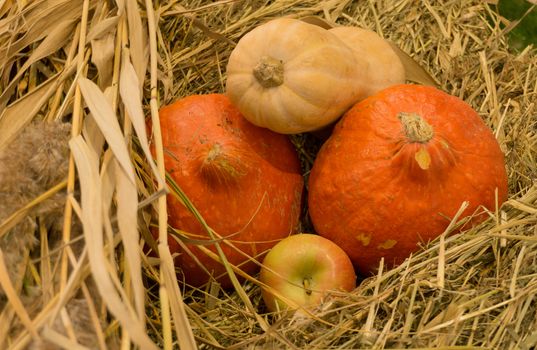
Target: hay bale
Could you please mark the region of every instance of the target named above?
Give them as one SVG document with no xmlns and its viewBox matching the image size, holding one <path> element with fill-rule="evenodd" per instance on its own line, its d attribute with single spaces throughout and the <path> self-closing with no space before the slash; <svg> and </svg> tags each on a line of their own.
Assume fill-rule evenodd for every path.
<svg viewBox="0 0 537 350">
<path fill-rule="evenodd" d="M 134 344 L 147 349 L 165 348 L 250 349 L 444 348 L 459 349 L 485 348 L 520 349 L 537 346 L 537 262 L 537 195 L 536 136 L 537 56 L 534 47 L 516 53 L 509 49 L 504 22 L 485 1 L 319 1 L 197 0 L 153 3 L 60 0 L 27 2 L 6 1 L 0 4 L 0 118 L 0 150 L 5 150 L 33 120 L 69 120 L 72 124 L 71 150 L 74 157 L 66 183 L 51 188 L 50 196 L 67 187 L 64 225 L 48 235 L 60 239 L 51 243 L 42 224 L 39 244 L 25 261 L 26 275 L 24 283 L 10 283 L 9 274 L 0 267 L 0 286 L 4 289 L 14 288 L 0 314 L 0 347 L 19 349 L 45 341 L 58 347 L 72 348 L 86 340 L 70 306 L 84 301 L 84 320 L 96 343 L 84 345 L 97 348 Z M 431 74 L 444 90 L 469 102 L 493 130 L 505 152 L 509 177 L 509 201 L 485 222 L 462 234 L 442 237 L 425 247 L 400 266 L 364 280 L 354 292 L 334 295 L 310 319 L 291 315 L 265 315 L 256 280 L 246 281 L 234 291 L 179 289 L 170 255 L 165 245 L 152 246 L 160 251 L 160 261 L 142 252 L 138 240 L 146 237 L 152 216 L 165 223 L 166 211 L 159 169 L 152 167 L 143 130 L 145 115 L 156 118 L 159 107 L 185 95 L 224 91 L 226 58 L 239 38 L 260 23 L 278 16 L 318 16 L 328 21 L 370 28 L 399 46 Z M 0 239 L 15 220 L 40 220 L 28 214 L 48 197 L 35 194 L 37 199 L 0 217 L 11 219 L 0 224 Z M 307 175 L 319 146 L 310 135 L 293 137 Z M 76 238 L 78 218 L 84 228 L 83 238 Z M 157 147 L 156 162 L 161 163 L 162 150 Z M 161 225 L 160 236 L 166 236 L 166 227 Z M 311 228 L 305 216 L 304 228 Z"/>
</svg>

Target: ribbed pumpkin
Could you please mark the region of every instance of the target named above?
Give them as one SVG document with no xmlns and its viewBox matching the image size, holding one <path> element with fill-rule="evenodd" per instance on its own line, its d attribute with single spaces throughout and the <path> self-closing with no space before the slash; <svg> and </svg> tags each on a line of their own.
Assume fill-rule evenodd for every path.
<svg viewBox="0 0 537 350">
<path fill-rule="evenodd" d="M 285 237 L 294 233 L 299 221 L 303 184 L 298 157 L 293 145 L 286 136 L 253 125 L 246 120 L 223 94 L 189 96 L 161 109 L 160 118 L 165 156 L 165 167 L 173 181 L 182 189 L 210 227 L 240 251 L 235 250 L 225 242 L 219 242 L 230 263 L 238 265 L 247 273 L 256 273 L 258 266 L 248 261 L 249 257 L 262 258 L 261 254 Z M 224 266 L 204 254 L 198 244 L 185 244 L 198 262 L 182 249 L 175 239 L 170 237 L 169 242 L 171 250 L 179 253 L 175 260 L 176 265 L 181 268 L 186 284 L 197 286 L 207 283 L 211 274 L 216 277 L 224 273 Z M 216 251 L 203 227 L 199 222 L 174 195 L 168 195 L 169 225 L 180 230 L 191 239 L 205 242 L 204 247 Z M 225 277 L 219 279 L 225 288 L 230 286 L 229 279 Z"/>
<path fill-rule="evenodd" d="M 367 80 L 359 78 L 368 76 L 369 65 L 363 58 L 355 56 L 350 48 L 335 35 L 321 27 L 291 18 L 278 18 L 265 23 L 255 28 L 242 37 L 230 55 L 227 70 L 226 93 L 247 119 L 254 124 L 280 133 L 291 134 L 317 130 L 333 122 L 358 100 L 362 99 Z"/>
<path fill-rule="evenodd" d="M 388 42 L 376 33 L 370 30 L 352 26 L 341 26 L 330 29 L 329 31 L 334 34 L 352 49 L 356 60 L 365 60 L 370 68 L 362 73 L 369 75 L 362 78 L 368 82 L 364 85 L 365 93 L 364 97 L 372 95 L 390 86 L 405 83 L 405 69 L 401 61 Z"/>
<path fill-rule="evenodd" d="M 493 211 L 507 199 L 507 179 L 503 153 L 491 131 L 476 112 L 466 103 L 435 88 L 415 85 L 396 85 L 362 101 L 349 110 L 336 126 L 332 135 L 322 147 L 314 163 L 309 180 L 309 210 L 314 227 L 319 234 L 332 240 L 346 251 L 359 271 L 367 274 L 375 270 L 383 256 L 388 267 L 400 263 L 418 248 L 418 243 L 430 241 L 444 231 L 465 200 L 470 203 L 463 216 L 481 212 L 481 206 Z M 478 223 L 489 216 L 482 214 L 473 216 L 473 223 Z"/>
</svg>

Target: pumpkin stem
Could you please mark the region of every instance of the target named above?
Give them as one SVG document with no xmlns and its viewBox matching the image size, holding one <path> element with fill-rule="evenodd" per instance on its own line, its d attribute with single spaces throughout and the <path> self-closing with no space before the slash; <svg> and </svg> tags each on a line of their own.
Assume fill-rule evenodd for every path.
<svg viewBox="0 0 537 350">
<path fill-rule="evenodd" d="M 262 56 L 259 61 L 257 65 L 253 68 L 253 75 L 262 86 L 266 88 L 276 87 L 283 84 L 284 78 L 284 70 L 283 61 L 275 59 L 269 56 Z"/>
<path fill-rule="evenodd" d="M 200 170 L 201 174 L 207 181 L 210 185 L 228 185 L 236 183 L 240 177 L 246 174 L 246 172 L 243 164 L 239 158 L 225 151 L 221 144 L 215 142 L 206 153 L 202 154 Z"/>
<path fill-rule="evenodd" d="M 411 142 L 425 143 L 432 139 L 434 132 L 433 127 L 419 115 L 415 113 L 409 113 L 401 112 L 398 116 L 403 126 L 403 129 L 406 136 Z"/>
<path fill-rule="evenodd" d="M 411 143 L 417 143 L 424 144 L 431 140 L 434 134 L 433 127 L 419 115 L 415 113 L 409 113 L 401 112 L 398 116 L 402 124 L 405 135 Z M 414 158 L 418 165 L 423 170 L 428 170 L 431 164 L 431 157 L 425 145 L 421 145 L 418 151 L 415 153 Z"/>
</svg>

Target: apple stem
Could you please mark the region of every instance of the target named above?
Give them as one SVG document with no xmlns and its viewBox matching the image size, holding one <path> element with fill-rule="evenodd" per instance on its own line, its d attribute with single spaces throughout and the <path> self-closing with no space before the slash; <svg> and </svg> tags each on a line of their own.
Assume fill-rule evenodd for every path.
<svg viewBox="0 0 537 350">
<path fill-rule="evenodd" d="M 311 278 L 305 278 L 303 281 L 303 285 L 305 289 L 307 295 L 311 295 L 312 294 L 311 285 Z"/>
</svg>

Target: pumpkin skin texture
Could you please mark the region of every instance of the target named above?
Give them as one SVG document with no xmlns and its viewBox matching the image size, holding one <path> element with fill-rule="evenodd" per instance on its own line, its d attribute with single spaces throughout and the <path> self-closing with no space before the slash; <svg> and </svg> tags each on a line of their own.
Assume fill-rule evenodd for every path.
<svg viewBox="0 0 537 350">
<path fill-rule="evenodd" d="M 220 244 L 229 262 L 239 266 L 244 272 L 254 274 L 259 266 L 252 262 L 240 265 L 249 259 L 244 254 L 260 259 L 260 255 L 282 239 L 296 232 L 301 210 L 301 198 L 303 190 L 303 179 L 297 154 L 292 144 L 286 136 L 253 125 L 244 119 L 226 96 L 219 94 L 189 96 L 161 109 L 159 113 L 165 157 L 165 167 L 169 175 L 185 193 L 209 226 L 219 235 L 226 238 L 243 252 L 238 252 L 223 241 Z M 202 252 L 197 244 L 185 244 L 206 269 L 201 268 L 180 246 L 174 237 L 170 237 L 168 242 L 172 252 L 179 252 L 174 262 L 183 271 L 185 283 L 194 286 L 201 286 L 209 280 L 211 274 L 216 277 L 224 273 L 225 268 Z M 174 195 L 167 195 L 168 205 L 169 225 L 184 232 L 192 239 L 210 241 L 209 237 L 201 224 L 181 203 Z M 230 279 L 225 275 L 219 281 L 225 289 L 231 286 Z M 214 244 L 205 244 L 204 247 L 216 252 Z"/>
<path fill-rule="evenodd" d="M 351 49 L 333 34 L 323 28 L 294 19 L 280 18 L 265 23 L 255 28 L 242 37 L 230 55 L 227 67 L 226 93 L 247 119 L 254 124 L 284 134 L 293 134 L 317 130 L 336 120 L 357 101 L 363 98 L 362 85 L 366 83 L 360 76 L 367 76 L 368 65 L 364 59 L 355 57 Z"/>
<path fill-rule="evenodd" d="M 375 94 L 381 90 L 393 85 L 397 85 L 405 83 L 405 70 L 401 61 L 388 42 L 373 31 L 361 28 L 350 26 L 340 26 L 328 30 L 348 45 L 352 49 L 356 59 L 365 59 L 371 69 L 366 71 L 370 74 L 367 78 L 368 84 L 364 85 L 365 93 L 365 97 Z"/>
<path fill-rule="evenodd" d="M 465 200 L 470 204 L 460 217 L 474 215 L 470 224 L 477 224 L 488 216 L 479 210 L 481 205 L 493 211 L 496 207 L 496 188 L 499 206 L 507 199 L 507 178 L 503 154 L 491 131 L 474 110 L 463 101 L 432 87 L 413 85 L 398 85 L 386 89 L 362 101 L 349 110 L 336 126 L 333 133 L 318 153 L 310 174 L 308 203 L 312 224 L 320 235 L 332 240 L 346 251 L 358 271 L 363 274 L 374 273 L 383 257 L 388 268 L 397 265 L 418 249 L 418 244 L 429 241 L 442 234 Z"/>
</svg>

